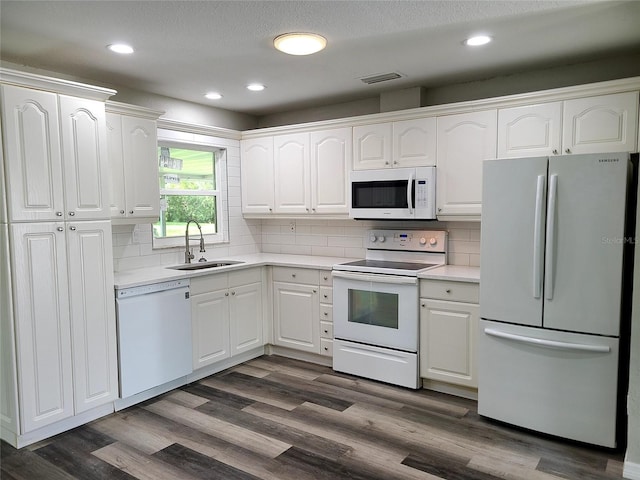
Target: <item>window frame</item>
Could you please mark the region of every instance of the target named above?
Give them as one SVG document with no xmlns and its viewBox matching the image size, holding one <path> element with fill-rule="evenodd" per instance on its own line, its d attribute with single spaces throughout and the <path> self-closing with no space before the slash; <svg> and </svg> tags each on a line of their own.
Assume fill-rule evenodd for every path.
<svg viewBox="0 0 640 480">
<path fill-rule="evenodd" d="M 158 147 L 165 146 L 172 148 L 179 148 L 214 152 L 214 162 L 216 185 L 217 189 L 204 191 L 164 189 L 160 191 L 160 195 L 167 195 L 166 191 L 170 195 L 211 195 L 212 191 L 216 197 L 216 224 L 217 234 L 204 234 L 205 245 L 211 245 L 229 242 L 229 230 L 227 160 L 227 148 L 216 144 L 213 137 L 208 138 L 202 135 L 198 135 L 199 139 L 189 138 L 178 138 L 184 136 L 183 132 L 167 130 L 158 128 Z M 153 232 L 153 225 L 151 223 L 152 249 L 159 249 L 181 247 L 185 247 L 184 235 L 173 237 L 154 237 Z M 190 238 L 194 236 L 193 230 L 191 230 Z M 158 182 L 160 177 L 157 175 Z"/>
</svg>

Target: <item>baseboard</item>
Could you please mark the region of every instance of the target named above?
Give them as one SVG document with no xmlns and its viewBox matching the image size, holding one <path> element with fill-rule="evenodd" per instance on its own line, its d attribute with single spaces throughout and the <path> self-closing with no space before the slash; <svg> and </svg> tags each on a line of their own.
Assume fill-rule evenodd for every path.
<svg viewBox="0 0 640 480">
<path fill-rule="evenodd" d="M 469 387 L 455 385 L 443 382 L 422 378 L 422 387 L 426 389 L 469 399 L 477 401 L 478 396 L 477 389 Z"/>
<path fill-rule="evenodd" d="M 625 460 L 624 464 L 623 477 L 630 480 L 640 480 L 640 463 L 635 463 Z"/>
<path fill-rule="evenodd" d="M 276 355 L 317 364 L 325 366 L 332 367 L 333 363 L 332 357 L 318 354 L 291 349 L 284 347 L 272 345 L 267 345 L 265 353 L 268 355 Z"/>
</svg>

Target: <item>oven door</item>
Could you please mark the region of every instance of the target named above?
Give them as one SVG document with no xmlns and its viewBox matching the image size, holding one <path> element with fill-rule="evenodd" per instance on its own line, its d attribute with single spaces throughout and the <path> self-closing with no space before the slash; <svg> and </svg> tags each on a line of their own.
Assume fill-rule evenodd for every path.
<svg viewBox="0 0 640 480">
<path fill-rule="evenodd" d="M 419 322 L 418 299 L 418 281 L 416 277 L 411 277 L 333 271 L 333 296 L 334 338 L 410 352 L 418 352 L 418 326 Z"/>
</svg>

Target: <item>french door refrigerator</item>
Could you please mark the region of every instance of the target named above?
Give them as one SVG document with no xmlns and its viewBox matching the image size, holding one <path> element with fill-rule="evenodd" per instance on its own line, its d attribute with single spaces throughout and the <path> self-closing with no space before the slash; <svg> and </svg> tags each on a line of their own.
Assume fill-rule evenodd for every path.
<svg viewBox="0 0 640 480">
<path fill-rule="evenodd" d="M 615 447 L 620 428 L 617 424 L 626 393 L 630 285 L 631 277 L 626 267 L 633 265 L 633 247 L 630 235 L 635 211 L 635 168 L 638 154 L 614 153 L 484 161 L 481 238 L 481 259 L 478 411 L 481 415 L 537 431 L 596 445 Z"/>
</svg>

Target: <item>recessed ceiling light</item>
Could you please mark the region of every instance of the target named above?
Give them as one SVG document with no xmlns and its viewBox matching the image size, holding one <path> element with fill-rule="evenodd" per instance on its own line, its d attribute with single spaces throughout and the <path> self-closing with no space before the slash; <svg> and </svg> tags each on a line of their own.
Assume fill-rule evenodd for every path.
<svg viewBox="0 0 640 480">
<path fill-rule="evenodd" d="M 247 85 L 247 87 L 246 88 L 252 91 L 261 91 L 265 89 L 265 86 L 261 84 L 254 83 Z"/>
<path fill-rule="evenodd" d="M 479 36 L 475 36 L 471 37 L 464 41 L 464 44 L 470 46 L 479 46 L 487 44 L 492 41 L 492 38 L 488 36 L 484 35 L 477 35 Z"/>
<path fill-rule="evenodd" d="M 123 54 L 132 54 L 135 50 L 130 46 L 126 44 L 118 43 L 116 44 L 112 44 L 107 46 L 108 49 L 116 53 Z"/>
<path fill-rule="evenodd" d="M 205 97 L 208 99 L 216 100 L 222 98 L 222 96 L 220 93 L 216 92 L 209 92 L 205 94 Z"/>
<path fill-rule="evenodd" d="M 325 48 L 327 43 L 327 39 L 320 35 L 311 33 L 287 33 L 278 36 L 274 40 L 274 44 L 275 48 L 285 53 L 293 55 L 307 55 L 315 53 Z"/>
</svg>

